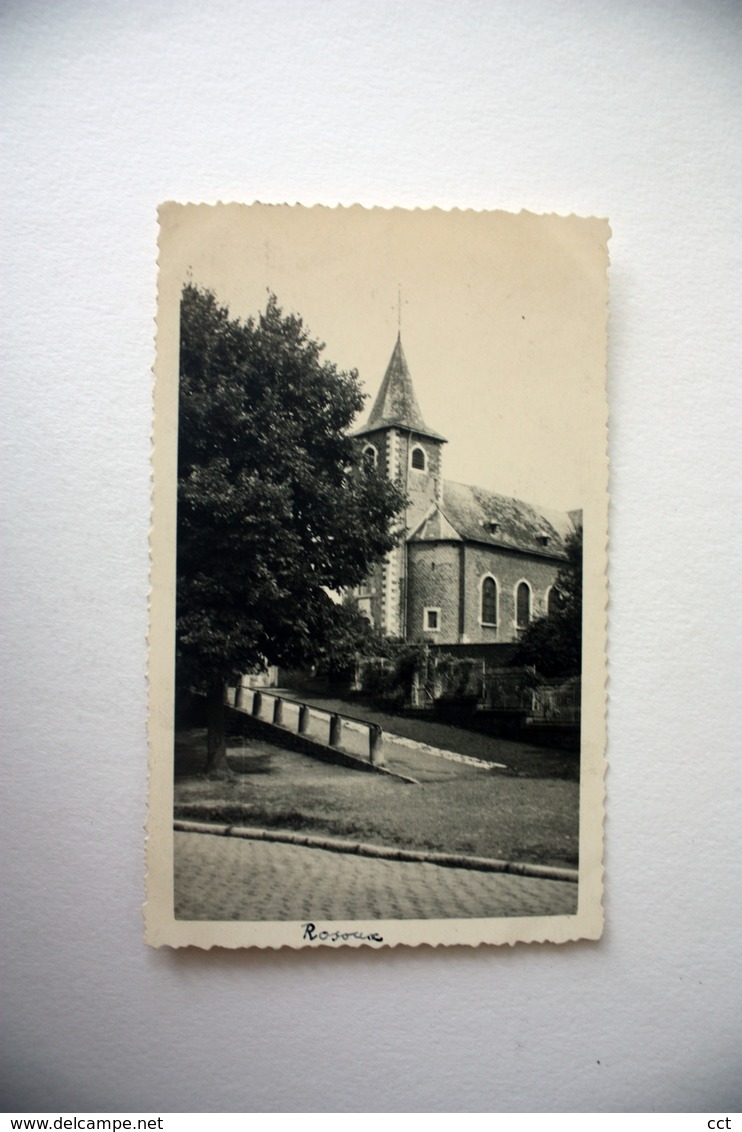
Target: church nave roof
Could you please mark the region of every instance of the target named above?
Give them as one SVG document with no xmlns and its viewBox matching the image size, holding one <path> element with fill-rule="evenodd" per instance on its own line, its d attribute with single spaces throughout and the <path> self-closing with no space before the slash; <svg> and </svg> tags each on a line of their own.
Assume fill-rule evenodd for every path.
<svg viewBox="0 0 742 1132">
<path fill-rule="evenodd" d="M 575 529 L 578 513 L 570 513 L 539 507 L 474 486 L 444 480 L 442 503 L 434 506 L 409 537 L 410 541 L 427 541 L 450 540 L 471 541 L 508 549 L 523 551 L 551 558 L 565 557 L 564 540 Z"/>
</svg>

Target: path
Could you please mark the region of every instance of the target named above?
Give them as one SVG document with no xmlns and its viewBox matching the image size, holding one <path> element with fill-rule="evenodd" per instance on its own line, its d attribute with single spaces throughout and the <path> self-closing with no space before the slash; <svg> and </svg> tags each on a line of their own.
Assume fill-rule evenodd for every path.
<svg viewBox="0 0 742 1132">
<path fill-rule="evenodd" d="M 311 734 L 322 741 L 327 739 L 327 712 L 338 712 L 365 722 L 378 724 L 383 729 L 385 750 L 390 751 L 389 743 L 394 743 L 394 752 L 400 760 L 395 768 L 404 773 L 415 773 L 405 768 L 405 752 L 426 747 L 448 751 L 463 757 L 507 767 L 506 772 L 520 777 L 559 778 L 575 781 L 579 779 L 579 756 L 569 752 L 539 747 L 532 744 L 492 736 L 443 723 L 429 718 L 390 714 L 357 700 L 345 700 L 307 691 L 298 692 L 287 688 L 267 688 L 263 718 L 271 719 L 272 701 L 267 697 L 279 695 L 284 699 L 286 716 L 294 727 L 294 715 L 298 710 L 291 701 L 302 701 L 317 711 L 310 718 Z M 367 753 L 366 731 L 365 727 L 357 735 L 358 753 Z M 351 728 L 347 728 L 351 749 L 355 753 Z"/>
<path fill-rule="evenodd" d="M 423 864 L 364 858 L 349 854 L 292 845 L 189 832 L 174 833 L 176 919 L 275 920 L 281 921 L 476 918 L 572 914 L 576 911 L 577 884 Z"/>
<path fill-rule="evenodd" d="M 503 764 L 463 754 L 452 749 L 443 749 L 384 729 L 382 747 L 387 767 L 394 772 L 411 778 L 418 782 L 439 781 L 454 777 L 464 777 L 506 769 Z M 369 745 L 367 722 L 377 722 L 370 716 L 377 715 L 385 724 L 394 723 L 394 717 L 380 715 L 369 709 L 356 713 L 355 706 L 338 701 L 311 702 L 305 733 L 308 737 L 324 744 L 328 742 L 329 724 L 329 712 L 340 711 L 342 715 L 339 748 L 367 762 Z M 272 722 L 275 697 L 280 694 L 282 702 L 282 724 L 295 734 L 298 730 L 299 702 L 293 698 L 293 693 L 284 690 L 272 689 L 262 693 L 260 708 L 257 718 L 267 722 Z M 251 696 L 241 709 L 252 716 L 254 710 Z"/>
</svg>

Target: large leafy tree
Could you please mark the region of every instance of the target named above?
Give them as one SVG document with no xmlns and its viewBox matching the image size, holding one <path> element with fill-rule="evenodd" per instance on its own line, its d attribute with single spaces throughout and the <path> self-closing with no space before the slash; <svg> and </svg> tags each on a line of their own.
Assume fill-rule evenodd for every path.
<svg viewBox="0 0 742 1132">
<path fill-rule="evenodd" d="M 559 571 L 550 598 L 548 615 L 534 620 L 523 635 L 512 661 L 514 665 L 533 665 L 542 676 L 552 677 L 580 675 L 581 669 L 582 627 L 583 541 L 582 529 L 579 528 L 567 537 L 565 544 L 567 559 Z"/>
<path fill-rule="evenodd" d="M 326 646 L 342 609 L 327 593 L 362 582 L 371 565 L 390 550 L 396 541 L 395 520 L 404 502 L 399 490 L 380 473 L 365 466 L 347 432 L 364 401 L 355 371 L 343 372 L 321 357 L 323 346 L 308 335 L 299 316 L 283 314 L 273 295 L 257 319 L 234 320 L 212 293 L 190 284 L 184 288 L 181 300 L 177 555 L 177 658 L 180 681 L 201 687 L 208 695 L 208 769 L 226 767 L 223 706 L 225 685 L 244 672 L 267 663 L 296 664 L 312 661 Z"/>
<path fill-rule="evenodd" d="M 335 607 L 331 612 L 331 622 L 323 644 L 315 657 L 317 673 L 332 680 L 346 680 L 352 678 L 358 657 L 377 657 L 390 655 L 390 642 L 359 610 L 353 600 L 346 599 L 340 607 Z"/>
</svg>

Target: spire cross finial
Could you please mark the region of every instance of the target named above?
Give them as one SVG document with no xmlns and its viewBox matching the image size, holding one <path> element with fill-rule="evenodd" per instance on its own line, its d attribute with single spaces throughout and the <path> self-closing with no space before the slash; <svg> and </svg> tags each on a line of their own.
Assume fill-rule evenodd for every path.
<svg viewBox="0 0 742 1132">
<path fill-rule="evenodd" d="M 401 336 L 401 315 L 403 302 L 402 297 L 402 292 L 401 283 L 398 283 L 398 299 L 397 304 L 398 326 L 398 336 L 402 337 Z"/>
</svg>

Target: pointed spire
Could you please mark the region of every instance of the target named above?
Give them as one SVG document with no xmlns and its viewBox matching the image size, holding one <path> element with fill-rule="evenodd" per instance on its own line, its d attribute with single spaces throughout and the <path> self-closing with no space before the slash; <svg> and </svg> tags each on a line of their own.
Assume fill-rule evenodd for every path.
<svg viewBox="0 0 742 1132">
<path fill-rule="evenodd" d="M 383 428 L 396 427 L 411 430 L 421 435 L 440 440 L 445 439 L 427 426 L 424 421 L 416 398 L 408 365 L 405 357 L 399 331 L 394 349 L 367 423 L 356 431 L 356 436 Z"/>
</svg>

